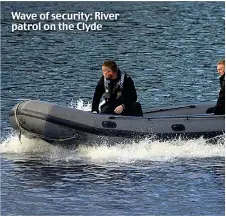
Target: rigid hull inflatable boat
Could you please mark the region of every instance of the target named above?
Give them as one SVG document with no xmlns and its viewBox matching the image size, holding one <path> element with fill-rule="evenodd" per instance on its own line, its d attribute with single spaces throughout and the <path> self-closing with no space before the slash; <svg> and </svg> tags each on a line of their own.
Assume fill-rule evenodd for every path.
<svg viewBox="0 0 226 216">
<path fill-rule="evenodd" d="M 75 108 L 71 108 L 37 100 L 22 101 L 14 107 L 10 113 L 10 120 L 11 126 L 22 134 L 29 137 L 38 137 L 51 143 L 73 144 L 74 145 L 87 143 L 91 145 L 104 142 L 109 143 L 121 142 L 131 140 L 138 140 L 146 138 L 163 139 L 169 139 L 181 137 L 184 138 L 197 138 L 201 136 L 205 138 L 211 138 L 223 134 L 225 130 L 225 115 L 220 115 L 206 114 L 206 109 L 215 105 L 213 104 L 204 104 L 188 105 L 154 109 L 144 112 L 144 116 L 127 116 L 103 114 L 95 114 L 90 112 L 79 110 Z"/>
</svg>

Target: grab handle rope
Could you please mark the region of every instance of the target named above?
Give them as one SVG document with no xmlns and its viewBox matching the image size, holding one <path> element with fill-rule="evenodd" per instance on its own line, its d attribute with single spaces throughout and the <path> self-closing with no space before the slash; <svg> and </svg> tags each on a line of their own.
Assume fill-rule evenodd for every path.
<svg viewBox="0 0 226 216">
<path fill-rule="evenodd" d="M 76 138 L 77 135 L 71 136 L 73 137 L 63 138 L 57 139 L 51 138 L 47 138 L 44 136 L 43 135 L 34 133 L 23 128 L 19 121 L 17 113 L 19 107 L 24 101 L 21 102 L 16 105 L 14 115 L 16 123 L 19 128 L 19 140 L 21 143 L 22 145 L 21 138 L 22 134 L 26 132 L 32 135 L 32 136 L 40 138 L 45 139 L 52 141 L 61 142 L 70 140 Z"/>
</svg>

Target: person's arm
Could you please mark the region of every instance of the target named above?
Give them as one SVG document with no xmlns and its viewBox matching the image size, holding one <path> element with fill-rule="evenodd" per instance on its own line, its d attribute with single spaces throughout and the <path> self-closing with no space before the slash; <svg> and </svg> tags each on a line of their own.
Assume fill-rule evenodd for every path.
<svg viewBox="0 0 226 216">
<path fill-rule="evenodd" d="M 104 81 L 103 76 L 102 76 L 97 85 L 94 93 L 92 104 L 92 110 L 90 111 L 95 112 L 93 111 L 99 112 L 99 109 L 98 109 L 100 101 L 101 98 L 104 93 L 105 89 L 104 88 Z"/>
<path fill-rule="evenodd" d="M 132 80 L 130 76 L 127 75 L 127 77 L 124 83 L 123 92 L 123 98 L 122 103 L 125 109 L 133 103 L 136 102 L 137 98 L 137 95 L 133 80 Z"/>
<path fill-rule="evenodd" d="M 225 105 L 225 82 L 224 80 L 220 90 L 219 95 L 216 106 L 215 107 L 215 111 L 216 113 L 217 109 L 220 109 L 224 107 Z"/>
</svg>

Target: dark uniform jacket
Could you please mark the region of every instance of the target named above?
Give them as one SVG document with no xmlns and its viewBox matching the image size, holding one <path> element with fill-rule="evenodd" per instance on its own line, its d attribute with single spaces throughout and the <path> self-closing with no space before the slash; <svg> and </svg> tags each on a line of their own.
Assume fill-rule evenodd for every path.
<svg viewBox="0 0 226 216">
<path fill-rule="evenodd" d="M 221 76 L 219 80 L 220 80 L 220 85 L 221 89 L 220 90 L 219 95 L 216 106 L 215 107 L 214 114 L 225 114 L 225 74 Z"/>
<path fill-rule="evenodd" d="M 121 73 L 119 70 L 117 80 L 108 80 L 110 81 L 109 85 L 110 91 L 111 93 L 109 98 L 107 98 L 106 103 L 110 104 L 115 108 L 120 105 L 124 104 L 125 108 L 125 109 L 129 109 L 131 107 L 132 103 L 136 102 L 137 98 L 137 95 L 133 80 L 131 78 L 128 74 L 125 74 L 123 85 L 123 89 L 122 90 L 118 84 L 121 78 Z M 98 108 L 101 98 L 105 93 L 106 95 L 105 88 L 104 76 L 102 76 L 99 81 L 96 87 L 93 99 L 92 106 L 92 112 L 94 111 L 98 112 Z M 115 88 L 117 84 L 118 88 L 115 89 Z"/>
</svg>

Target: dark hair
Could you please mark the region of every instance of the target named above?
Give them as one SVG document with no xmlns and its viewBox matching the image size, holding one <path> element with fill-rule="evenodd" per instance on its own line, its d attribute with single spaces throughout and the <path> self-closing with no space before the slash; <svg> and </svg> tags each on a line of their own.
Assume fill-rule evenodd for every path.
<svg viewBox="0 0 226 216">
<path fill-rule="evenodd" d="M 104 66 L 105 66 L 112 70 L 113 72 L 117 73 L 118 69 L 117 64 L 112 60 L 108 60 L 104 61 L 105 62 L 101 65 Z"/>
</svg>

